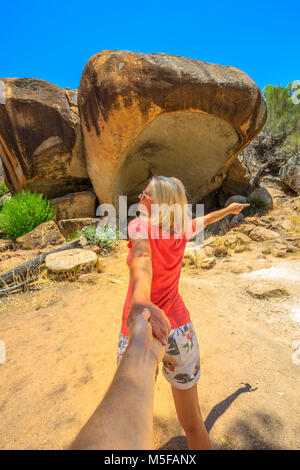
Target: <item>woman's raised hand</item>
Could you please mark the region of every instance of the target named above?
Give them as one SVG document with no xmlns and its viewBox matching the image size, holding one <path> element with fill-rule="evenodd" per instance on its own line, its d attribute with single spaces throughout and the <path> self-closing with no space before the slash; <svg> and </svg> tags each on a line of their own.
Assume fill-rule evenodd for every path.
<svg viewBox="0 0 300 470">
<path fill-rule="evenodd" d="M 243 204 L 234 202 L 227 206 L 226 208 L 228 212 L 228 214 L 238 214 L 246 207 L 250 206 L 250 204 L 249 203 L 245 203 Z"/>
</svg>

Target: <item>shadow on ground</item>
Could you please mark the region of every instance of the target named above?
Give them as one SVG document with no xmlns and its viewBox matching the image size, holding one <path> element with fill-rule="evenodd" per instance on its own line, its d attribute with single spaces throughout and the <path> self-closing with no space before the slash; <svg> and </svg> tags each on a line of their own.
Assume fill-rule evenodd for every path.
<svg viewBox="0 0 300 470">
<path fill-rule="evenodd" d="M 257 449 L 272 450 L 281 450 L 279 434 L 282 429 L 282 421 L 277 417 L 272 416 L 263 412 L 249 412 L 248 420 L 238 420 L 229 429 L 221 442 L 212 442 L 213 450 L 238 449 L 253 450 Z M 225 399 L 213 407 L 209 413 L 205 421 L 206 428 L 209 433 L 216 422 L 226 411 L 239 396 L 244 393 L 254 392 L 258 388 L 253 388 L 247 383 Z M 159 450 L 188 450 L 186 437 L 181 435 L 172 438 L 162 446 Z"/>
</svg>

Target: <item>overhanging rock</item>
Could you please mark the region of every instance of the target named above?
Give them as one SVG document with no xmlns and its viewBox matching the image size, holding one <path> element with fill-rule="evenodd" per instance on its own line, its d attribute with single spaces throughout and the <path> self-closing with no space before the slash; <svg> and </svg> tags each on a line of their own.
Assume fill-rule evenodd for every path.
<svg viewBox="0 0 300 470">
<path fill-rule="evenodd" d="M 217 65 L 182 57 L 159 53 L 144 54 L 127 51 L 101 51 L 89 59 L 82 74 L 78 92 L 78 104 L 81 121 L 87 167 L 95 192 L 101 202 L 117 204 L 119 195 L 127 195 L 129 203 L 136 202 L 138 193 L 145 187 L 151 175 L 175 176 L 182 180 L 188 191 L 190 202 L 197 202 L 212 191 L 220 187 L 229 167 L 239 153 L 258 133 L 264 125 L 267 114 L 266 106 L 259 88 L 244 72 L 232 67 Z"/>
</svg>

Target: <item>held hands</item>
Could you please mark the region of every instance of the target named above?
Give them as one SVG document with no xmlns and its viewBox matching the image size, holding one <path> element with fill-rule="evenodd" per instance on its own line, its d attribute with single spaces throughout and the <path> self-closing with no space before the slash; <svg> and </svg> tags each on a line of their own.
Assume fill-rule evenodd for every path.
<svg viewBox="0 0 300 470">
<path fill-rule="evenodd" d="M 228 206 L 226 208 L 228 212 L 228 214 L 238 214 L 246 207 L 250 206 L 250 204 L 248 203 L 240 204 L 242 203 L 234 203 L 236 202 L 232 203 Z"/>
<path fill-rule="evenodd" d="M 164 347 L 167 343 L 169 334 L 171 326 L 169 320 L 165 314 L 161 309 L 151 302 L 133 302 L 131 310 L 127 319 L 127 326 L 129 330 L 130 324 L 134 321 L 136 317 L 142 313 L 145 308 L 150 311 L 150 315 L 149 322 L 152 328 L 153 336 L 159 340 Z"/>
<path fill-rule="evenodd" d="M 128 330 L 129 342 L 134 343 L 143 349 L 148 349 L 155 359 L 158 365 L 162 358 L 164 354 L 165 348 L 157 339 L 153 337 L 152 332 L 152 328 L 150 324 L 150 313 L 149 309 L 145 308 L 142 313 L 136 316 L 134 320 L 131 321 Z"/>
</svg>

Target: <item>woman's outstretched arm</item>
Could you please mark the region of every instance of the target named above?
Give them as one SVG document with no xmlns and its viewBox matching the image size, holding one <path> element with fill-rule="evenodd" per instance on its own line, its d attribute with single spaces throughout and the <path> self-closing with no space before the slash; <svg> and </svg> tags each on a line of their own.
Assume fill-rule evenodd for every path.
<svg viewBox="0 0 300 470">
<path fill-rule="evenodd" d="M 237 214 L 246 207 L 250 205 L 249 203 L 242 204 L 238 203 L 233 203 L 228 206 L 224 208 L 210 213 L 204 216 L 199 217 L 193 219 L 192 224 L 193 230 L 195 235 L 204 229 L 206 226 L 218 221 L 230 214 Z"/>
</svg>

